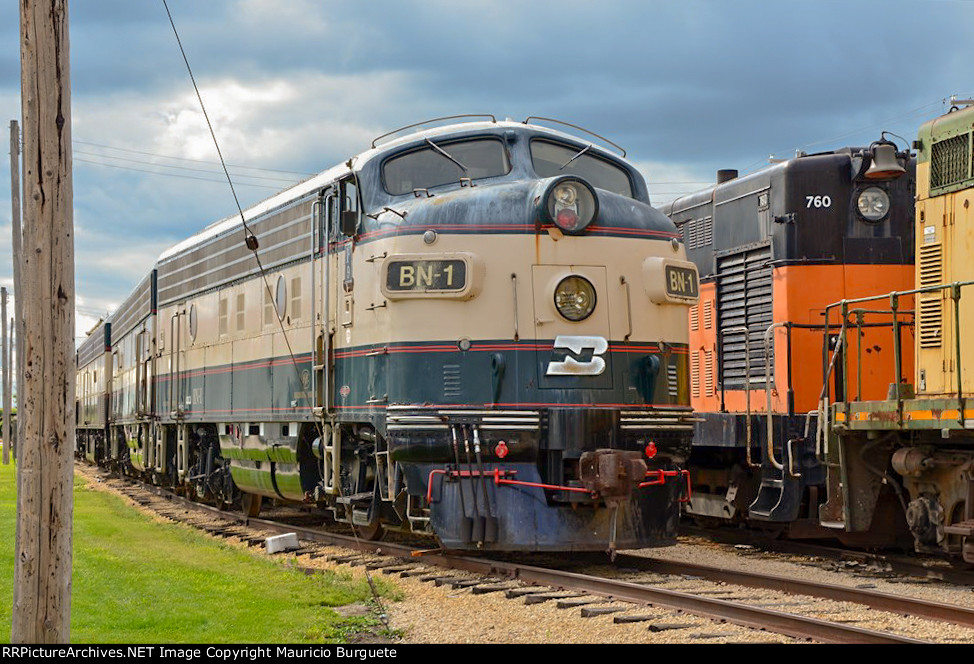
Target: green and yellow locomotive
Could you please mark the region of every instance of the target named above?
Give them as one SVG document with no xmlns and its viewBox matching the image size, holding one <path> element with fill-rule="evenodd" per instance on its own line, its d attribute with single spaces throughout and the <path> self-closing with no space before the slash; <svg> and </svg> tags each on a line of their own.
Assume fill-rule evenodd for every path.
<svg viewBox="0 0 974 664">
<path fill-rule="evenodd" d="M 974 345 L 965 335 L 974 330 L 974 209 L 973 134 L 974 106 L 967 105 L 923 125 L 914 146 L 918 152 L 915 226 L 916 248 L 916 288 L 869 299 L 848 299 L 829 307 L 831 320 L 842 324 L 840 361 L 833 363 L 834 349 L 826 356 L 834 374 L 849 374 L 878 361 L 855 344 L 855 318 L 881 311 L 910 323 L 915 318 L 915 337 L 910 347 L 897 347 L 881 369 L 885 375 L 896 376 L 885 400 L 857 400 L 851 393 L 828 406 L 825 447 L 829 463 L 828 500 L 821 510 L 822 524 L 845 533 L 861 533 L 880 530 L 908 530 L 918 551 L 950 553 L 974 563 L 974 410 L 968 402 L 974 394 Z M 915 372 L 906 371 L 903 358 L 915 352 Z"/>
<path fill-rule="evenodd" d="M 380 137 L 369 150 L 245 211 L 246 232 L 237 216 L 222 220 L 162 254 L 146 284 L 150 292 L 125 327 L 146 335 L 148 345 L 131 344 L 132 362 L 130 407 L 109 424 L 127 443 L 119 452 L 133 469 L 224 503 L 240 502 L 253 515 L 265 499 L 315 504 L 372 538 L 389 528 L 435 535 L 445 547 L 505 550 L 573 550 L 655 546 L 674 542 L 680 503 L 690 494 L 684 466 L 693 427 L 688 391 L 687 308 L 697 300 L 697 274 L 671 221 L 650 206 L 645 181 L 629 163 L 604 145 L 535 123 L 501 122 L 488 118 Z M 147 389 L 149 410 L 137 409 L 141 385 Z"/>
</svg>

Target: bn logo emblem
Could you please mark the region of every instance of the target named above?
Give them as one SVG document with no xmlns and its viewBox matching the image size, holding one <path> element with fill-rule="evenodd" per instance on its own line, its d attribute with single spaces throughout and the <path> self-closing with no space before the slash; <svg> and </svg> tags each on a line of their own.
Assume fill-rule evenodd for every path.
<svg viewBox="0 0 974 664">
<path fill-rule="evenodd" d="M 605 371 L 606 363 L 602 356 L 608 349 L 608 344 L 605 338 L 592 336 L 565 336 L 561 335 L 555 338 L 553 352 L 566 352 L 564 360 L 559 361 L 553 360 L 548 364 L 546 375 L 551 376 L 595 376 L 600 375 Z M 592 358 L 583 360 L 590 351 Z"/>
</svg>

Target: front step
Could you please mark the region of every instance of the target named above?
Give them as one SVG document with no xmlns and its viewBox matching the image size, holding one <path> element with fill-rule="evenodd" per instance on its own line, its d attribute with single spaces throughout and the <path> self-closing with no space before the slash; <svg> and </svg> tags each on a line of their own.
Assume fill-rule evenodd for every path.
<svg viewBox="0 0 974 664">
<path fill-rule="evenodd" d="M 779 523 L 789 523 L 798 519 L 802 497 L 802 484 L 795 479 L 763 478 L 757 496 L 749 508 L 748 514 L 750 519 L 755 521 Z"/>
<path fill-rule="evenodd" d="M 974 519 L 957 522 L 957 523 L 945 526 L 944 527 L 944 533 L 950 535 L 957 535 L 967 537 L 974 536 Z"/>
<path fill-rule="evenodd" d="M 748 513 L 750 519 L 758 521 L 777 521 L 772 516 L 781 502 L 785 489 L 783 480 L 779 479 L 775 479 L 763 478 L 756 498 L 749 508 Z"/>
</svg>

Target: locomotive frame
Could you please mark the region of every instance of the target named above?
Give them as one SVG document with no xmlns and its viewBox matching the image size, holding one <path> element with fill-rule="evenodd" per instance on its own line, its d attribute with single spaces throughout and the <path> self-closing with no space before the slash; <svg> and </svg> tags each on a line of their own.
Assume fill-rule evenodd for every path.
<svg viewBox="0 0 974 664">
<path fill-rule="evenodd" d="M 538 124 L 503 122 L 489 119 L 432 128 L 374 143 L 372 149 L 244 211 L 247 233 L 232 216 L 167 250 L 105 328 L 111 407 L 100 447 L 85 448 L 89 456 L 134 473 L 257 515 L 264 499 L 313 503 L 370 538 L 389 528 L 434 534 L 445 547 L 508 550 L 612 549 L 673 543 L 680 502 L 690 494 L 684 464 L 693 424 L 688 395 L 686 310 L 697 298 L 696 273 L 671 222 L 650 206 L 645 183 L 634 168 L 608 148 Z M 81 435 L 78 441 L 99 437 L 97 423 Z M 259 244 L 261 271 L 250 253 Z"/>
</svg>

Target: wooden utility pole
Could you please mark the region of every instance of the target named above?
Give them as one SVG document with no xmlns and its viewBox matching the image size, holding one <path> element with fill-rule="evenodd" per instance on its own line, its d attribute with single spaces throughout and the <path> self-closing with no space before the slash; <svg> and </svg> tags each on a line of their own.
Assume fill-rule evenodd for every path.
<svg viewBox="0 0 974 664">
<path fill-rule="evenodd" d="M 1 378 L 3 393 L 3 413 L 2 428 L 0 432 L 3 442 L 2 456 L 4 465 L 10 465 L 10 416 L 12 409 L 12 399 L 9 391 L 10 377 L 10 371 L 7 326 L 7 287 L 0 287 L 0 328 L 3 337 L 0 343 L 0 354 L 2 354 L 2 374 Z"/>
<path fill-rule="evenodd" d="M 11 639 L 13 643 L 65 643 L 69 641 L 72 551 L 72 482 L 74 437 L 74 267 L 72 203 L 71 122 L 67 0 L 20 0 L 24 204 L 22 292 L 17 295 L 31 306 L 24 306 L 24 384 L 21 388 L 20 418 L 21 446 L 19 455 L 20 483 Z"/>
<path fill-rule="evenodd" d="M 15 300 L 14 313 L 15 322 L 13 336 L 16 340 L 15 352 L 16 382 L 19 394 L 23 381 L 23 360 L 21 340 L 23 336 L 23 312 L 24 300 L 22 296 L 21 271 L 21 217 L 19 164 L 20 146 L 20 132 L 17 120 L 10 120 L 10 155 L 12 216 L 14 296 Z M 16 458 L 17 441 L 18 435 L 17 431 L 12 431 L 11 435 L 12 449 Z"/>
</svg>

